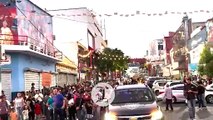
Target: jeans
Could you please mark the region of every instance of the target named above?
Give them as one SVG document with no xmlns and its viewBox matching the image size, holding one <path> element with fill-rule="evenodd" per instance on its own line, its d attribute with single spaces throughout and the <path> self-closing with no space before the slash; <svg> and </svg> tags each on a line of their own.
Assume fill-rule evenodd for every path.
<svg viewBox="0 0 213 120">
<path fill-rule="evenodd" d="M 169 105 L 170 107 L 170 109 L 173 110 L 172 101 L 172 99 L 166 99 L 166 110 L 169 110 Z"/>
<path fill-rule="evenodd" d="M 187 102 L 189 114 L 190 119 L 195 119 L 195 110 L 196 100 L 194 99 L 190 99 L 192 100 L 187 100 Z"/>
<path fill-rule="evenodd" d="M 199 108 L 204 107 L 206 107 L 205 97 L 204 94 L 201 94 L 197 95 L 198 100 Z"/>
<path fill-rule="evenodd" d="M 22 111 L 23 111 L 22 107 L 17 107 L 16 110 L 18 116 L 18 120 L 23 120 Z"/>
<path fill-rule="evenodd" d="M 64 120 L 65 119 L 64 114 L 64 110 L 60 108 L 55 108 L 54 111 L 54 120 Z M 58 119 L 59 116 L 60 119 Z"/>
<path fill-rule="evenodd" d="M 81 109 L 76 111 L 76 115 L 78 120 L 86 120 L 86 113 L 85 109 Z"/>
</svg>

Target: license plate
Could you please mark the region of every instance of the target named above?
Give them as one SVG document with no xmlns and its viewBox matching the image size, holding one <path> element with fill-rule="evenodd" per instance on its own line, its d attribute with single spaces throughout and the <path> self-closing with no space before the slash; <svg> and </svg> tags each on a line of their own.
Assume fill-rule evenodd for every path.
<svg viewBox="0 0 213 120">
<path fill-rule="evenodd" d="M 135 117 L 133 117 L 128 120 L 137 120 L 137 118 Z"/>
</svg>

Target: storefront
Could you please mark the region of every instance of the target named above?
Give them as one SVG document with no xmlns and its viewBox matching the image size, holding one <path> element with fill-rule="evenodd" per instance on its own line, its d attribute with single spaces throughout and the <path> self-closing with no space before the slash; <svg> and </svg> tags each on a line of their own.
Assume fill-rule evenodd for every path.
<svg viewBox="0 0 213 120">
<path fill-rule="evenodd" d="M 6 53 L 11 56 L 11 62 L 10 64 L 1 66 L 1 80 L 0 91 L 3 90 L 9 100 L 13 100 L 12 99 L 10 99 L 15 97 L 17 92 L 25 92 L 30 90 L 31 88 L 31 84 L 34 83 L 35 85 L 35 89 L 37 90 L 41 89 L 45 86 L 46 87 L 55 86 L 56 84 L 57 76 L 56 78 L 57 73 L 55 72 L 55 68 L 56 60 L 44 57 L 40 57 L 36 55 L 25 54 L 19 53 Z M 48 75 L 43 74 L 48 72 Z"/>
<path fill-rule="evenodd" d="M 73 63 L 75 62 L 73 62 L 66 57 L 64 55 L 62 62 L 57 63 L 56 67 L 58 75 L 57 76 L 57 84 L 58 86 L 71 85 L 77 82 L 76 80 L 77 76 L 77 66 Z"/>
</svg>

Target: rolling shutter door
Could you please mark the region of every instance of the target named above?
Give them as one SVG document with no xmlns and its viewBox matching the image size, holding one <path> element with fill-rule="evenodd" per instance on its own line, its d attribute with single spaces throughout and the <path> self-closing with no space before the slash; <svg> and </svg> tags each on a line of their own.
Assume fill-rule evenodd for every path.
<svg viewBox="0 0 213 120">
<path fill-rule="evenodd" d="M 68 77 L 67 82 L 68 85 L 71 85 L 75 83 L 75 76 L 71 74 L 67 74 L 69 75 L 66 77 Z"/>
<path fill-rule="evenodd" d="M 51 87 L 56 86 L 56 76 L 57 75 L 53 74 L 52 75 Z"/>
<path fill-rule="evenodd" d="M 60 73 L 58 76 L 58 84 L 56 85 L 63 87 L 65 83 L 66 85 L 67 83 L 67 78 L 66 74 Z"/>
<path fill-rule="evenodd" d="M 2 82 L 1 80 L 2 89 L 4 92 L 8 100 L 11 100 L 11 87 L 12 89 L 11 80 L 11 73 L 6 72 L 4 73 L 5 72 L 1 73 L 1 78 Z"/>
<path fill-rule="evenodd" d="M 40 87 L 41 83 L 40 78 L 40 74 L 36 72 L 34 72 L 28 71 L 24 73 L 25 81 L 25 91 L 27 91 L 31 90 L 31 84 L 34 83 L 35 83 L 35 90 L 42 89 Z"/>
</svg>

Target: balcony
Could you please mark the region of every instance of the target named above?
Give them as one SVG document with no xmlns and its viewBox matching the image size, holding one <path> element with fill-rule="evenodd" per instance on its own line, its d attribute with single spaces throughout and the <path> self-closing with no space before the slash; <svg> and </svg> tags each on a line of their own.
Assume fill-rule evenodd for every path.
<svg viewBox="0 0 213 120">
<path fill-rule="evenodd" d="M 20 52 L 33 55 L 37 55 L 41 57 L 49 58 L 57 61 L 61 61 L 62 59 L 62 52 L 57 49 L 53 44 L 47 41 L 45 42 L 47 43 L 41 43 L 41 41 L 33 39 L 33 38 L 27 36 L 17 35 L 10 35 L 0 34 L 0 44 L 2 47 L 4 51 L 13 52 Z"/>
<path fill-rule="evenodd" d="M 186 58 L 185 53 L 185 52 L 178 50 L 180 51 L 176 51 L 173 56 L 174 61 L 177 62 L 185 61 Z"/>
</svg>

